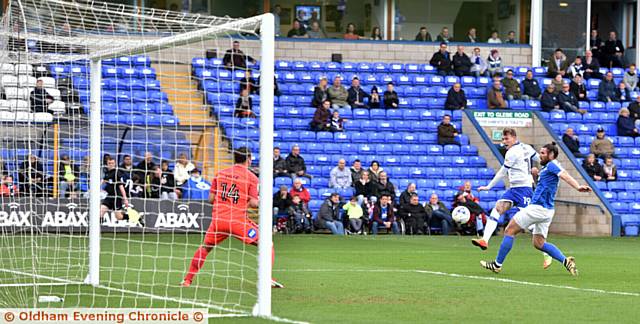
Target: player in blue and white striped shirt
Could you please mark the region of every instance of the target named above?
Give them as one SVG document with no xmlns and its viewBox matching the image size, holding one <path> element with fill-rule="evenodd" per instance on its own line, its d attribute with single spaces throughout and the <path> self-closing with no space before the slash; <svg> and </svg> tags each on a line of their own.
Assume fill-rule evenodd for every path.
<svg viewBox="0 0 640 324">
<path fill-rule="evenodd" d="M 512 248 L 515 237 L 521 231 L 532 226 L 533 242 L 534 247 L 546 253 L 556 260 L 562 263 L 569 272 L 574 276 L 578 274 L 574 257 L 567 257 L 553 244 L 546 242 L 549 227 L 554 215 L 554 203 L 560 178 L 579 192 L 590 192 L 592 188 L 580 184 L 557 162 L 558 150 L 555 142 L 546 145 L 541 148 L 539 154 L 543 168 L 540 172 L 536 188 L 530 204 L 525 208 L 519 211 L 510 221 L 506 229 L 497 257 L 494 261 L 480 261 L 482 267 L 497 273 L 501 271 L 504 260 Z"/>
</svg>

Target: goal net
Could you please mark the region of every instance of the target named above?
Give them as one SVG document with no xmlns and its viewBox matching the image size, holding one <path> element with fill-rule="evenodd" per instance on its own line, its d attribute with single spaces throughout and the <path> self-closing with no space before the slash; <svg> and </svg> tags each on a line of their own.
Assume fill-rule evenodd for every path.
<svg viewBox="0 0 640 324">
<path fill-rule="evenodd" d="M 253 151 L 251 171 L 270 170 L 273 135 L 273 17 L 269 14 L 246 19 L 212 17 L 86 0 L 10 0 L 0 26 L 0 169 L 2 176 L 0 195 L 0 307 L 45 307 L 208 308 L 210 316 L 270 316 L 272 172 L 260 173 L 260 208 L 250 209 L 247 216 L 260 225 L 258 248 L 230 237 L 213 247 L 189 288 L 180 286 L 212 221 L 212 205 L 208 203 L 212 177 L 233 164 L 233 151 L 243 146 Z M 43 296 L 56 297 L 46 301 Z"/>
</svg>

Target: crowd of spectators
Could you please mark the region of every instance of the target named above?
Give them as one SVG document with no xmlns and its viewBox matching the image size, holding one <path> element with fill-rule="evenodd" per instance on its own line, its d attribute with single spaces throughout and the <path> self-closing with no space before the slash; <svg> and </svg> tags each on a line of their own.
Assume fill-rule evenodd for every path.
<svg viewBox="0 0 640 324">
<path fill-rule="evenodd" d="M 189 161 L 186 154 L 180 154 L 175 162 L 174 170 L 170 170 L 170 161 L 164 160 L 158 165 L 153 162 L 155 159 L 151 152 L 146 152 L 143 159 L 134 165 L 131 155 L 123 155 L 119 166 L 112 156 L 105 154 L 101 170 L 104 189 L 109 180 L 110 171 L 117 170 L 116 184 L 122 184 L 127 198 L 152 198 L 164 200 L 207 200 L 210 183 L 202 177 L 199 169 Z M 81 197 L 88 197 L 89 161 L 88 156 L 79 164 L 72 160 L 69 155 L 64 154 L 59 157 L 57 177 L 48 175 L 43 164 L 36 155 L 30 155 L 19 165 L 17 182 L 7 169 L 5 164 L 0 160 L 0 166 L 2 177 L 0 196 L 5 197 L 27 197 L 64 198 L 73 199 Z"/>
<path fill-rule="evenodd" d="M 328 34 L 326 32 L 317 16 L 317 12 L 312 12 L 312 16 L 308 19 L 298 16 L 293 21 L 290 30 L 286 33 L 286 37 L 291 38 L 309 38 L 313 39 L 328 38 Z M 443 42 L 447 43 L 456 41 L 468 43 L 480 43 L 482 42 L 477 35 L 477 29 L 473 27 L 468 30 L 467 34 L 463 39 L 455 40 L 451 34 L 448 27 L 442 27 L 440 31 L 434 39 L 426 26 L 421 26 L 413 40 L 420 42 Z M 359 35 L 357 31 L 357 26 L 353 23 L 348 23 L 341 38 L 348 40 L 382 40 L 384 39 L 379 26 L 372 27 L 370 36 Z M 517 44 L 515 31 L 508 31 L 502 40 L 497 30 L 492 30 L 489 37 L 485 42 L 491 44 Z M 275 5 L 274 10 L 276 17 L 275 24 L 276 36 L 279 36 L 280 30 L 280 21 L 279 16 L 281 9 L 279 5 Z"/>
<path fill-rule="evenodd" d="M 308 232 L 314 229 L 325 229 L 336 235 L 351 234 L 376 234 L 381 230 L 396 234 L 401 233 L 401 221 L 407 234 L 427 234 L 431 228 L 436 228 L 445 235 L 455 231 L 471 233 L 470 229 L 477 230 L 475 217 L 467 224 L 455 224 L 451 217 L 451 212 L 438 198 L 437 194 L 433 194 L 428 203 L 421 203 L 415 183 L 411 183 L 401 192 L 393 183 L 384 169 L 377 161 L 372 161 L 368 169 L 364 169 L 360 160 L 354 160 L 349 168 L 345 159 L 340 159 L 330 173 L 328 187 L 333 191 L 321 205 L 317 215 L 315 225 L 308 205 L 311 199 L 311 195 L 302 178 L 307 176 L 298 172 L 307 168 L 298 146 L 294 146 L 286 159 L 282 157 L 280 148 L 274 148 L 274 177 L 293 177 L 293 185 L 289 190 L 286 185 L 281 185 L 273 198 L 273 221 L 274 231 L 282 231 L 298 233 Z M 478 198 L 473 196 L 470 182 L 466 182 L 452 201 L 453 206 L 465 206 L 478 216 L 484 215 L 485 211 L 478 204 Z"/>
</svg>

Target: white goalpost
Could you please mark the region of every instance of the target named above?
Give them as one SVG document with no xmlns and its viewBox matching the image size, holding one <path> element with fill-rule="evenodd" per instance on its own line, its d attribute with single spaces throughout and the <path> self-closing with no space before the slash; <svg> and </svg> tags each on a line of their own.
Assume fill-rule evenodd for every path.
<svg viewBox="0 0 640 324">
<path fill-rule="evenodd" d="M 0 32 L 0 154 L 0 179 L 11 194 L 0 195 L 0 307 L 207 308 L 210 317 L 259 316 L 273 319 L 271 308 L 273 158 L 275 34 L 272 14 L 243 19 L 222 18 L 144 8 L 87 0 L 11 0 L 2 20 Z M 259 210 L 248 213 L 259 226 L 258 249 L 230 237 L 214 246 L 189 288 L 179 286 L 212 221 L 212 206 L 207 202 L 211 178 L 219 171 L 231 166 L 234 149 L 247 146 L 256 160 L 250 169 L 259 173 Z M 238 41 L 247 67 L 236 66 L 238 54 L 231 53 L 231 65 L 225 57 Z M 252 99 L 252 116 L 238 114 L 237 104 L 247 102 Z M 129 219 L 124 200 L 140 214 L 141 222 Z M 248 71 L 253 71 L 254 80 L 249 81 Z"/>
</svg>

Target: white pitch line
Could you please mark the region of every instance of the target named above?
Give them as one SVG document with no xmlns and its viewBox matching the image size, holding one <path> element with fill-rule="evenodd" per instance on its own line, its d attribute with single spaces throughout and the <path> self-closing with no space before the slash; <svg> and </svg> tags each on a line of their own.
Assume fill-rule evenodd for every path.
<svg viewBox="0 0 640 324">
<path fill-rule="evenodd" d="M 43 286 L 60 286 L 69 285 L 68 283 L 64 283 L 58 282 L 56 283 L 25 283 L 5 284 L 0 284 L 0 287 L 24 287 Z"/>
<path fill-rule="evenodd" d="M 273 272 L 364 272 L 377 273 L 375 272 L 386 273 L 392 272 L 397 273 L 415 273 L 458 278 L 481 280 L 492 281 L 530 286 L 543 287 L 578 291 L 583 292 L 596 293 L 610 295 L 625 296 L 640 297 L 640 293 L 633 292 L 611 291 L 594 288 L 585 288 L 563 285 L 558 285 L 534 282 L 522 281 L 504 278 L 469 275 L 426 270 L 386 269 L 354 269 L 350 270 L 340 269 L 274 269 Z"/>
<path fill-rule="evenodd" d="M 134 291 L 106 286 L 100 285 L 95 288 L 97 288 L 142 296 L 160 300 L 171 301 L 179 303 L 188 304 L 205 308 L 210 308 L 222 311 L 231 312 L 225 317 L 251 317 L 252 315 L 248 312 L 244 312 L 210 304 L 193 301 L 183 300 L 175 298 L 155 295 L 147 293 Z M 0 268 L 0 271 L 20 275 L 24 275 L 47 280 L 56 281 L 61 285 L 84 285 L 84 283 L 42 275 L 19 271 Z M 297 321 L 271 315 L 271 316 L 260 317 L 271 321 L 294 324 L 309 324 L 306 322 Z M 215 317 L 213 313 L 206 317 Z M 34 286 L 34 284 L 30 284 L 30 286 Z"/>
</svg>

